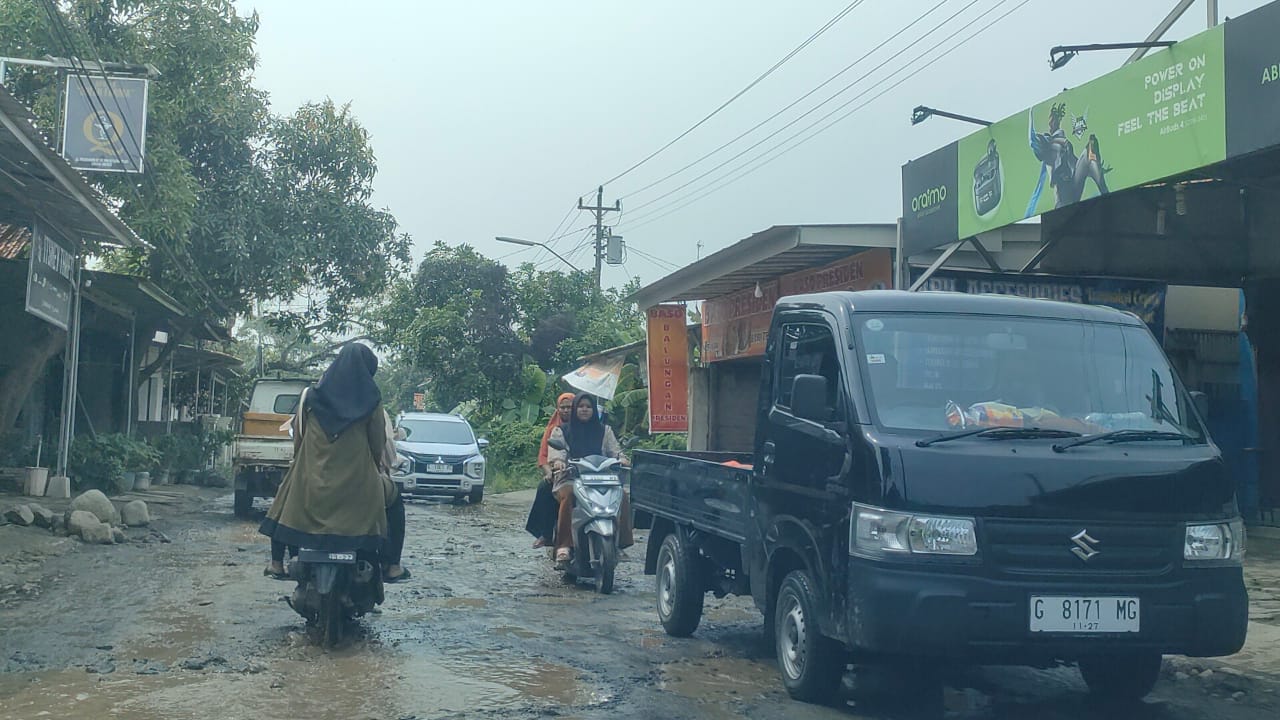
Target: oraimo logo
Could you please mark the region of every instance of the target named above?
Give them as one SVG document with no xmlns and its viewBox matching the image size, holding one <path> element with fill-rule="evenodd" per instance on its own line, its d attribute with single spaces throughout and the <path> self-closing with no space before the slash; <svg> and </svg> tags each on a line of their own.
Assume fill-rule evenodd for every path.
<svg viewBox="0 0 1280 720">
<path fill-rule="evenodd" d="M 947 200 L 947 187 L 944 185 L 931 188 L 913 197 L 911 201 L 912 211 L 918 213 L 935 208 Z"/>
</svg>

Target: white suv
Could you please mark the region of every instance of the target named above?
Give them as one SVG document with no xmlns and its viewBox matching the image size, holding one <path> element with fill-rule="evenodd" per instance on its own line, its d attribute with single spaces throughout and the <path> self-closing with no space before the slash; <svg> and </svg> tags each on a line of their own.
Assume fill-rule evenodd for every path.
<svg viewBox="0 0 1280 720">
<path fill-rule="evenodd" d="M 468 498 L 473 505 L 482 502 L 485 482 L 485 459 L 482 453 L 489 443 L 486 439 L 476 437 L 469 423 L 461 416 L 432 413 L 407 413 L 400 416 L 397 425 L 397 448 L 400 461 L 392 476 L 405 498 L 441 497 Z"/>
</svg>

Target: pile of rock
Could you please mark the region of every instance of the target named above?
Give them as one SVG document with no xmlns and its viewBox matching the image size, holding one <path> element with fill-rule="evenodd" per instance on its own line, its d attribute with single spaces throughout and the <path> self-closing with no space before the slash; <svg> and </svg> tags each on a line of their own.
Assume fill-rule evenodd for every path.
<svg viewBox="0 0 1280 720">
<path fill-rule="evenodd" d="M 61 517 L 43 506 L 33 503 L 14 506 L 4 513 L 4 518 L 15 525 L 42 527 L 74 537 L 91 544 L 112 544 L 126 542 L 123 527 L 141 527 L 150 524 L 149 510 L 145 502 L 140 500 L 131 501 L 118 509 L 105 494 L 98 490 L 90 490 L 73 499 L 69 508 Z"/>
<path fill-rule="evenodd" d="M 32 503 L 14 506 L 5 512 L 4 519 L 13 524 L 21 526 L 33 526 L 45 528 L 52 528 L 55 521 L 55 513 L 39 504 Z"/>
</svg>

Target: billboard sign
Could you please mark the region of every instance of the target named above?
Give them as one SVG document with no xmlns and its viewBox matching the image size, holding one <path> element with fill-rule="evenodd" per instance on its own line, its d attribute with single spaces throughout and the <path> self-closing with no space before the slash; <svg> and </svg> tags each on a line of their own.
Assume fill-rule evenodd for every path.
<svg viewBox="0 0 1280 720">
<path fill-rule="evenodd" d="M 63 156 L 70 165 L 81 171 L 143 173 L 146 133 L 148 80 L 142 78 L 107 77 L 68 73 L 64 104 Z"/>
</svg>

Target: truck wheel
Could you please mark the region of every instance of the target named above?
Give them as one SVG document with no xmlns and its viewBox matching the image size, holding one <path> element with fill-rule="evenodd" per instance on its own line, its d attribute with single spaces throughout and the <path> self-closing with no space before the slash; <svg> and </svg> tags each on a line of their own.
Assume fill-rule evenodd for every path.
<svg viewBox="0 0 1280 720">
<path fill-rule="evenodd" d="M 482 486 L 474 489 L 470 492 L 469 499 L 469 503 L 472 505 L 477 505 L 482 503 L 484 495 L 484 488 Z"/>
<path fill-rule="evenodd" d="M 688 637 L 697 629 L 702 616 L 705 591 L 695 575 L 690 549 L 677 531 L 666 535 L 659 550 L 656 575 L 658 616 L 667 634 L 676 637 Z"/>
<path fill-rule="evenodd" d="M 834 640 L 822 635 L 818 624 L 817 595 L 808 571 L 796 570 L 787 575 L 780 586 L 775 619 L 775 639 L 778 664 L 786 688 L 792 697 L 805 702 L 824 703 L 833 698 L 840 689 L 846 664 L 842 650 Z"/>
<path fill-rule="evenodd" d="M 253 504 L 254 496 L 248 488 L 241 488 L 237 487 L 234 492 L 233 508 L 235 516 L 241 518 L 247 518 L 251 513 Z"/>
<path fill-rule="evenodd" d="M 1081 659 L 1078 664 L 1081 675 L 1092 694 L 1101 699 L 1112 702 L 1136 702 L 1150 693 L 1158 680 L 1162 664 L 1162 656 L 1156 653 L 1146 653 L 1137 655 L 1118 655 Z"/>
</svg>

